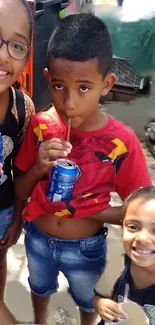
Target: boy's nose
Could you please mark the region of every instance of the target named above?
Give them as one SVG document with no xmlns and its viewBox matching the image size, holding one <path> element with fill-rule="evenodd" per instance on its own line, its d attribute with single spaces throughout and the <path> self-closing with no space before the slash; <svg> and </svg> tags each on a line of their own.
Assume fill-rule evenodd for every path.
<svg viewBox="0 0 155 325">
<path fill-rule="evenodd" d="M 74 109 L 75 111 L 76 106 L 74 94 L 68 94 L 65 99 L 64 107 L 65 109 L 66 114 L 70 115 L 70 112 L 71 114 Z"/>
</svg>

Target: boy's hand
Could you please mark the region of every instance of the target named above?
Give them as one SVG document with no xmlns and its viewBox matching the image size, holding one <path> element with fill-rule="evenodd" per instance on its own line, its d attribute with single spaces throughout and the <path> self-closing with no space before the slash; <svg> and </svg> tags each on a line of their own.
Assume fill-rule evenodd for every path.
<svg viewBox="0 0 155 325">
<path fill-rule="evenodd" d="M 113 301 L 114 300 L 102 298 L 97 296 L 95 296 L 93 301 L 93 305 L 96 311 L 99 315 L 104 321 L 111 321 L 115 320 L 119 318 L 124 319 L 126 319 L 126 317 L 121 311 L 118 303 Z"/>
<path fill-rule="evenodd" d="M 36 166 L 38 170 L 41 174 L 45 174 L 48 173 L 49 169 L 54 166 L 56 165 L 56 160 L 59 158 L 65 158 L 71 152 L 72 146 L 69 142 L 62 140 L 61 140 L 57 138 L 52 138 L 54 139 L 47 140 L 41 143 L 39 150 L 39 154 L 38 159 Z"/>
</svg>

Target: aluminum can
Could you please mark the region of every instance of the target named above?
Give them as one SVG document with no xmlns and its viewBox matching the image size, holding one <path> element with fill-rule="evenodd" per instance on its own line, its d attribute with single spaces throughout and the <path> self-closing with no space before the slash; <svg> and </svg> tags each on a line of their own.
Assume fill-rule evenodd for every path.
<svg viewBox="0 0 155 325">
<path fill-rule="evenodd" d="M 57 165 L 53 167 L 51 171 L 50 178 L 47 191 L 47 195 L 49 199 L 53 202 L 56 202 L 65 200 L 70 198 L 71 197 L 73 188 L 76 182 L 79 175 L 79 171 L 78 167 L 75 163 L 70 160 L 66 159 L 58 159 L 57 161 Z"/>
</svg>

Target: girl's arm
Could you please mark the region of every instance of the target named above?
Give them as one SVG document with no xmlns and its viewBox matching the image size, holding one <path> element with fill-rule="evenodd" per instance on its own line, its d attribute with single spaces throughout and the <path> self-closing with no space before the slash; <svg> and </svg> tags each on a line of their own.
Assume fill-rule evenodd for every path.
<svg viewBox="0 0 155 325">
<path fill-rule="evenodd" d="M 112 299 L 107 298 L 103 298 L 99 296 L 96 295 L 93 300 L 93 305 L 95 310 L 104 321 L 111 321 L 115 320 L 119 318 L 124 319 L 126 318 L 124 314 L 121 312 L 120 307 L 118 303 L 113 301 Z"/>
<path fill-rule="evenodd" d="M 23 221 L 22 220 L 22 212 L 27 202 L 27 200 L 20 200 L 17 198 L 15 198 L 15 202 L 14 215 L 13 221 L 9 226 L 6 231 L 3 237 L 0 241 L 0 249 L 7 249 L 13 245 L 15 245 L 17 242 L 21 234 L 22 230 Z"/>
</svg>

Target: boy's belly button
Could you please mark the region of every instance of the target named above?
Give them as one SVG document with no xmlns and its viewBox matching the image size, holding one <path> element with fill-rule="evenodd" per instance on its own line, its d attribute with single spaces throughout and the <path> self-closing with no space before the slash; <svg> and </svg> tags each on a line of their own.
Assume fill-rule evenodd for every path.
<svg viewBox="0 0 155 325">
<path fill-rule="evenodd" d="M 51 215 L 40 215 L 34 222 L 46 233 L 53 236 L 60 238 L 68 239 L 72 239 L 89 237 L 93 235 L 101 228 L 101 224 L 90 219 L 82 219 L 66 218 L 62 218 Z"/>
<path fill-rule="evenodd" d="M 58 226 L 61 226 L 62 222 L 62 221 L 58 216 L 56 221 Z"/>
</svg>

